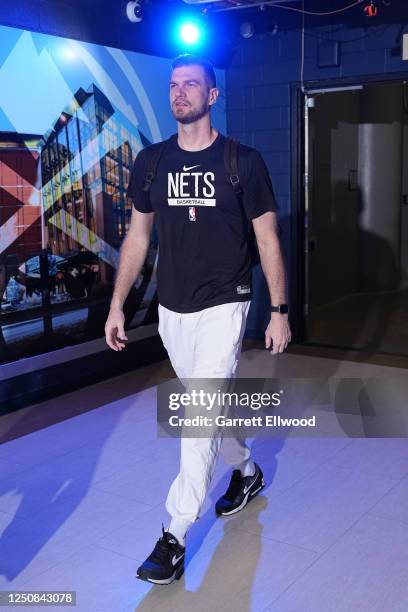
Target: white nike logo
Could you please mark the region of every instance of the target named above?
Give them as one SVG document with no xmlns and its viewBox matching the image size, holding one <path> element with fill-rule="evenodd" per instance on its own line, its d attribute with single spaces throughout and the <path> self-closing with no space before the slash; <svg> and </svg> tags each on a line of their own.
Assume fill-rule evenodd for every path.
<svg viewBox="0 0 408 612">
<path fill-rule="evenodd" d="M 172 559 L 172 564 L 175 565 L 176 565 L 178 561 L 184 557 L 184 553 L 182 554 L 181 554 L 178 558 L 175 554 Z"/>
<path fill-rule="evenodd" d="M 255 483 L 256 482 L 256 478 L 252 483 L 244 488 L 243 493 L 244 494 L 246 494 L 252 487 Z"/>
<path fill-rule="evenodd" d="M 200 165 L 196 165 L 189 167 L 187 167 L 183 166 L 183 171 L 186 172 L 195 168 L 199 167 L 201 165 L 199 164 Z"/>
</svg>

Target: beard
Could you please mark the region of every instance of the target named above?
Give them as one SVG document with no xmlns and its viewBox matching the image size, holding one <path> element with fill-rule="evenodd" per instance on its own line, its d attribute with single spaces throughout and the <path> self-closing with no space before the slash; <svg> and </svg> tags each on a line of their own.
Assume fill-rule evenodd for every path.
<svg viewBox="0 0 408 612">
<path fill-rule="evenodd" d="M 183 124 L 190 124 L 200 119 L 206 115 L 209 112 L 210 106 L 204 101 L 200 108 L 179 107 L 183 109 L 183 114 L 179 114 L 176 106 L 172 105 L 172 113 L 175 119 L 179 122 Z"/>
</svg>

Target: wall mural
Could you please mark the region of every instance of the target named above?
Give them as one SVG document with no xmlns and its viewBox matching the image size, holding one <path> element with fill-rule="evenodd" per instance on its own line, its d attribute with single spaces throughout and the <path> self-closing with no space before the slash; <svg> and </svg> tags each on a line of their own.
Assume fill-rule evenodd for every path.
<svg viewBox="0 0 408 612">
<path fill-rule="evenodd" d="M 125 195 L 135 155 L 146 145 L 164 139 L 177 130 L 168 105 L 168 84 L 171 60 L 0 26 L 0 364 L 103 336 L 121 244 L 129 227 L 132 205 Z M 153 232 L 148 254 L 141 273 L 129 295 L 125 312 L 129 329 L 156 320 L 155 297 L 155 266 L 157 255 L 157 237 Z M 225 134 L 224 71 L 216 71 L 221 95 L 213 114 L 214 124 Z"/>
</svg>

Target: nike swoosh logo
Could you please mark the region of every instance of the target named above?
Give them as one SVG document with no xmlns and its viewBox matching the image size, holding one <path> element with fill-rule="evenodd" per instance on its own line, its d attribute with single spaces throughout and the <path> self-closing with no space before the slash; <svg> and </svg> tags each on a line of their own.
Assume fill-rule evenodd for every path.
<svg viewBox="0 0 408 612">
<path fill-rule="evenodd" d="M 255 483 L 256 480 L 254 480 L 251 484 L 244 488 L 243 493 L 244 494 L 245 494 L 252 488 Z"/>
<path fill-rule="evenodd" d="M 189 167 L 185 167 L 185 166 L 183 167 L 183 171 L 186 172 L 195 168 L 199 167 L 201 165 L 196 165 Z"/>
<path fill-rule="evenodd" d="M 184 553 L 182 554 L 181 554 L 178 558 L 175 554 L 172 559 L 172 564 L 175 565 L 176 565 L 178 561 L 184 557 Z"/>
</svg>

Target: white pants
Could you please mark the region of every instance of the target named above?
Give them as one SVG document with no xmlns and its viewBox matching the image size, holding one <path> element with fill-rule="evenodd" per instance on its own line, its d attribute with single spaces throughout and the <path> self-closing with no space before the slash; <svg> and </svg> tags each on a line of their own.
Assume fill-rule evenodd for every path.
<svg viewBox="0 0 408 612">
<path fill-rule="evenodd" d="M 240 353 L 250 301 L 224 304 L 193 313 L 175 313 L 159 304 L 159 333 L 178 378 L 231 378 L 237 376 Z M 219 450 L 227 464 L 236 465 L 248 459 L 251 451 L 245 444 L 245 439 L 223 437 L 219 435 L 209 438 L 181 438 L 180 472 L 171 485 L 166 502 L 166 508 L 173 519 L 184 522 L 187 526 L 197 520 L 213 475 Z"/>
</svg>

